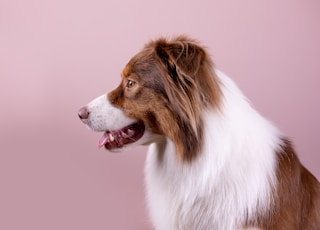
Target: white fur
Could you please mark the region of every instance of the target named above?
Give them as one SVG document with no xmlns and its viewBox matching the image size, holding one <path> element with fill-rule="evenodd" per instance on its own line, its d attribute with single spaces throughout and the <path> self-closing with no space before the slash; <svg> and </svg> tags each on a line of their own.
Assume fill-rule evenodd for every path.
<svg viewBox="0 0 320 230">
<path fill-rule="evenodd" d="M 273 204 L 270 196 L 271 188 L 275 185 L 276 179 L 274 174 L 276 165 L 275 151 L 277 151 L 281 142 L 281 135 L 277 129 L 254 110 L 232 80 L 220 71 L 216 71 L 220 82 L 223 96 L 223 105 L 221 111 L 202 111 L 205 124 L 205 139 L 202 152 L 197 160 L 190 163 L 182 162 L 177 158 L 173 144 L 169 139 L 150 145 L 145 167 L 145 175 L 147 195 L 151 219 L 156 230 L 231 230 L 244 228 L 243 224 L 247 217 L 252 220 L 259 214 L 261 214 Z M 158 156 L 159 152 L 163 157 L 161 161 Z"/>
<path fill-rule="evenodd" d="M 124 127 L 133 123 L 134 121 L 133 119 L 129 118 L 125 115 L 121 109 L 115 107 L 110 103 L 105 94 L 96 98 L 90 102 L 87 106 L 87 108 L 90 114 L 89 119 L 83 121 L 93 130 L 99 132 L 109 130 L 116 130 Z"/>
</svg>

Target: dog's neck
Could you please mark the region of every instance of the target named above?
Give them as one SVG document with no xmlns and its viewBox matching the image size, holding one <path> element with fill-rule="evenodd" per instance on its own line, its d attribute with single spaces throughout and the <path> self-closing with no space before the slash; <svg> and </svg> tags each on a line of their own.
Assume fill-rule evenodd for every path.
<svg viewBox="0 0 320 230">
<path fill-rule="evenodd" d="M 197 157 L 190 162 L 184 162 L 180 160 L 175 151 L 175 146 L 171 140 L 165 139 L 150 146 L 146 167 L 148 180 L 160 191 L 170 191 L 170 194 L 157 194 L 163 197 L 170 205 L 164 209 L 181 210 L 171 218 L 180 219 L 184 223 L 188 223 L 188 219 L 195 220 L 194 212 L 189 214 L 183 212 L 186 210 L 190 210 L 191 206 L 199 204 L 202 208 L 202 216 L 210 216 L 211 227 L 217 223 L 217 229 L 234 229 L 237 223 L 244 223 L 261 214 L 272 205 L 270 196 L 274 181 L 276 163 L 273 154 L 279 147 L 281 140 L 278 130 L 262 117 L 250 106 L 236 86 L 221 74 L 218 74 L 223 85 L 223 93 L 225 97 L 223 102 L 224 106 L 221 111 L 203 111 L 204 131 L 204 145 Z M 190 229 L 195 229 L 195 223 L 189 223 Z M 213 197 L 213 200 L 202 199 L 202 197 Z M 167 199 L 176 201 L 171 203 Z M 245 148 L 251 146 L 250 150 Z M 256 133 L 256 129 L 261 130 Z"/>
</svg>

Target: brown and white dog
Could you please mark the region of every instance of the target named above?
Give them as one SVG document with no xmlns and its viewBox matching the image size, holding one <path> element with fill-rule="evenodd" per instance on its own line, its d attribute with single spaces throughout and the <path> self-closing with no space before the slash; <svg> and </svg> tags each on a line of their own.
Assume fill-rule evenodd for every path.
<svg viewBox="0 0 320 230">
<path fill-rule="evenodd" d="M 249 229 L 292 230 L 296 229 L 311 230 L 320 229 L 320 186 L 318 181 L 307 169 L 302 166 L 289 141 L 281 132 L 254 110 L 232 80 L 223 73 L 215 69 L 205 49 L 196 42 L 184 36 L 169 40 L 162 38 L 150 42 L 137 54 L 131 59 L 122 72 L 122 80 L 119 86 L 111 92 L 95 99 L 78 112 L 82 121 L 93 130 L 104 133 L 98 145 L 112 151 L 117 151 L 133 145 L 150 145 L 145 166 L 145 174 L 147 197 L 152 222 L 156 230 L 220 230 Z"/>
</svg>

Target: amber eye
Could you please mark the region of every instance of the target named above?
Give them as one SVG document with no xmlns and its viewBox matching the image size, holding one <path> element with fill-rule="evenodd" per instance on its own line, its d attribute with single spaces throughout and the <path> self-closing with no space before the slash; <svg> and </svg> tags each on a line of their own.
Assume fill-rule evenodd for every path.
<svg viewBox="0 0 320 230">
<path fill-rule="evenodd" d="M 134 81 L 130 80 L 128 80 L 126 87 L 131 88 L 134 86 L 135 86 L 136 83 Z"/>
</svg>

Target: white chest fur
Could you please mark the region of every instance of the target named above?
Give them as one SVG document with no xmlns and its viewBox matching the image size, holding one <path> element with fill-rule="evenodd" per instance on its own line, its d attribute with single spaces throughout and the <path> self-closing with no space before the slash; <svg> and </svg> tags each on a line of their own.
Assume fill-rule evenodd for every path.
<svg viewBox="0 0 320 230">
<path fill-rule="evenodd" d="M 271 204 L 269 195 L 275 180 L 274 172 L 276 163 L 274 154 L 280 143 L 279 133 L 272 125 L 253 110 L 233 83 L 219 71 L 218 75 L 223 83 L 224 107 L 222 112 L 216 113 L 212 111 L 204 112 L 205 130 L 205 139 L 202 151 L 197 159 L 191 163 L 182 162 L 176 158 L 175 149 L 171 141 L 167 139 L 163 143 L 152 144 L 149 149 L 145 170 L 148 203 L 151 218 L 156 230 L 187 230 L 220 229 L 228 230 L 241 228 L 247 219 L 252 220 L 259 214 L 263 213 Z"/>
</svg>

